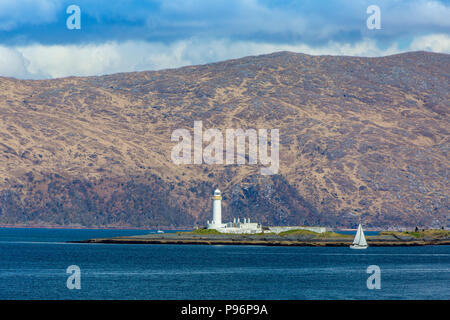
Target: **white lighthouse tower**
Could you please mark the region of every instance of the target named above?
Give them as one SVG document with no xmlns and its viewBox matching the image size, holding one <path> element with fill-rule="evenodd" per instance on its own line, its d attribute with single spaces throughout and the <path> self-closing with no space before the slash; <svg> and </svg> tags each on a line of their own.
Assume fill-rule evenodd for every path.
<svg viewBox="0 0 450 320">
<path fill-rule="evenodd" d="M 262 232 L 262 227 L 257 223 L 250 223 L 250 219 L 245 219 L 242 223 L 238 217 L 237 221 L 235 217 L 233 222 L 226 223 L 222 223 L 221 200 L 222 200 L 221 191 L 218 189 L 216 189 L 212 198 L 213 202 L 213 219 L 211 222 L 207 221 L 207 229 L 214 229 L 220 232 L 225 233 L 258 233 Z"/>
<path fill-rule="evenodd" d="M 221 203 L 222 198 L 221 193 L 221 192 L 218 188 L 214 191 L 213 200 L 213 218 L 212 225 L 216 226 L 217 227 L 222 227 L 222 222 Z"/>
<path fill-rule="evenodd" d="M 221 191 L 218 189 L 216 189 L 212 198 L 213 202 L 213 207 L 212 214 L 213 212 L 213 217 L 212 221 L 207 223 L 207 228 L 210 229 L 214 229 L 218 230 L 226 226 L 222 223 L 221 201 L 222 200 Z"/>
</svg>

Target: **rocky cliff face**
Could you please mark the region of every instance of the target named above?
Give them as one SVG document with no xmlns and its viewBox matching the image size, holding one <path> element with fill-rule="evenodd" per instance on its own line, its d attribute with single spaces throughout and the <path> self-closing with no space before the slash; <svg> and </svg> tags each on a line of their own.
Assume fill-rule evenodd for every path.
<svg viewBox="0 0 450 320">
<path fill-rule="evenodd" d="M 192 227 L 195 223 L 204 224 L 211 216 L 211 190 L 218 185 L 224 194 L 224 220 L 233 216 L 250 217 L 264 224 L 317 224 L 331 226 L 354 226 L 361 215 L 366 226 L 384 228 L 402 226 L 449 227 L 449 99 L 450 55 L 416 52 L 380 58 L 317 56 L 282 52 L 205 65 L 153 72 L 124 73 L 98 77 L 79 77 L 37 81 L 23 81 L 0 77 L 0 224 L 51 225 Z M 280 167 L 278 175 L 262 176 L 258 165 L 174 165 L 170 152 L 176 143 L 170 140 L 174 129 L 185 128 L 192 131 L 194 121 L 203 121 L 203 128 L 280 129 Z"/>
</svg>

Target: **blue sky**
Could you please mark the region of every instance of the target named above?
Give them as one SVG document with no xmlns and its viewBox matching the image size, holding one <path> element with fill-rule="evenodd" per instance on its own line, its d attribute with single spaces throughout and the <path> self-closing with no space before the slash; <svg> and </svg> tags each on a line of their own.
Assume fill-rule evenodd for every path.
<svg viewBox="0 0 450 320">
<path fill-rule="evenodd" d="M 0 0 L 0 75 L 21 78 L 50 78 L 74 75 L 96 75 L 127 71 L 153 70 L 205 63 L 284 50 L 314 54 L 354 55 L 359 56 L 381 56 L 405 51 L 422 50 L 450 53 L 450 0 L 289 0 L 285 1 L 263 0 L 169 0 Z M 81 8 L 81 30 L 68 30 L 66 26 L 66 8 L 73 4 Z M 381 30 L 369 30 L 365 24 L 369 15 L 365 12 L 369 5 L 378 5 L 381 11 Z"/>
</svg>

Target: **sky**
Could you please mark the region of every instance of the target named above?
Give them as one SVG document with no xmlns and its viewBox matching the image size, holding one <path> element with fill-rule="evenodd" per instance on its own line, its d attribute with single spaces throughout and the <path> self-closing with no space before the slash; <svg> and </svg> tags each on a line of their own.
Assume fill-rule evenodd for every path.
<svg viewBox="0 0 450 320">
<path fill-rule="evenodd" d="M 423 50 L 450 54 L 450 0 L 253 0 L 38 0 L 0 0 L 0 76 L 13 77 L 23 79 L 42 79 L 72 76 L 90 76 L 134 71 L 155 70 L 207 63 L 280 51 L 290 51 L 318 55 L 382 56 L 409 51 Z M 367 8 L 375 4 L 380 10 L 380 28 L 369 29 L 367 23 L 374 11 L 367 12 Z M 73 10 L 67 10 L 70 5 L 76 5 L 80 10 L 79 20 L 72 20 Z M 67 19 L 71 25 L 80 20 L 79 28 L 68 28 Z"/>
</svg>

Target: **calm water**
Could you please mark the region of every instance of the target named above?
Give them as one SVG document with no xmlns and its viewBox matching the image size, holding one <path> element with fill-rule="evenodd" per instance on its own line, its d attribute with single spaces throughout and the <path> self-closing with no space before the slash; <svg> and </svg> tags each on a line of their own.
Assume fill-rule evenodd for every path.
<svg viewBox="0 0 450 320">
<path fill-rule="evenodd" d="M 359 251 L 343 248 L 228 246 L 148 245 L 68 244 L 63 241 L 102 237 L 143 234 L 149 231 L 123 230 L 59 230 L 37 229 L 0 229 L 0 299 L 450 299 L 450 246 L 409 247 L 387 248 L 374 247 Z M 81 290 L 69 290 L 66 286 L 66 268 L 70 265 L 78 265 L 81 269 Z M 368 265 L 378 265 L 381 269 L 381 290 L 367 290 L 366 281 L 369 276 L 366 272 Z"/>
</svg>

